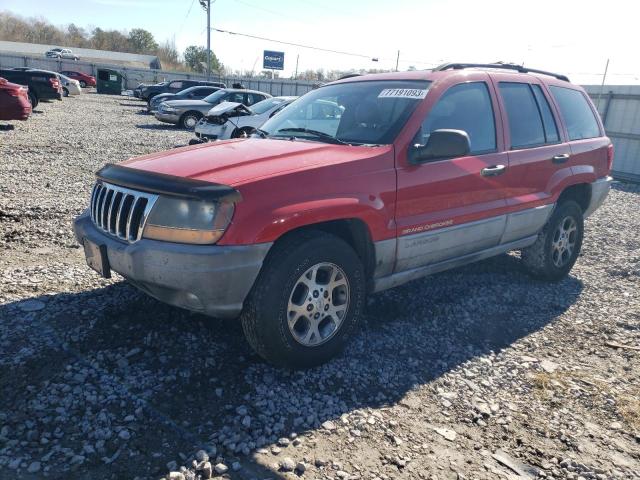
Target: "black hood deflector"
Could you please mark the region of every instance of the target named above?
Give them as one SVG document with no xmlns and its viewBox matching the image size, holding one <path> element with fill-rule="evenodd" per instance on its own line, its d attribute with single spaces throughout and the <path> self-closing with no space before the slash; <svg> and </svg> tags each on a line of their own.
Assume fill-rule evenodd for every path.
<svg viewBox="0 0 640 480">
<path fill-rule="evenodd" d="M 147 192 L 170 196 L 209 201 L 219 201 L 238 202 L 242 200 L 240 192 L 230 186 L 194 179 L 165 174 L 146 171 L 113 164 L 108 164 L 96 173 L 97 178 L 106 182 L 124 187 Z"/>
</svg>

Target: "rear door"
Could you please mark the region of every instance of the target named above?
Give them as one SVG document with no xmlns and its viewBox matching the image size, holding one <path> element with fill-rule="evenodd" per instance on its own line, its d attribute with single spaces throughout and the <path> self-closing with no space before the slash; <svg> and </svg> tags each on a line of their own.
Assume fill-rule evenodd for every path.
<svg viewBox="0 0 640 480">
<path fill-rule="evenodd" d="M 444 261 L 496 246 L 499 242 L 503 233 L 506 220 L 504 214 L 506 185 L 503 177 L 508 168 L 507 154 L 502 151 L 503 146 L 500 133 L 499 110 L 486 73 L 474 72 L 465 77 L 468 81 L 441 88 L 438 93 L 430 92 L 426 100 L 435 93 L 435 103 L 423 118 L 415 136 L 401 152 L 398 159 L 397 179 L 398 183 L 396 217 L 398 237 L 396 272 Z M 425 144 L 431 132 L 440 129 L 456 129 L 465 131 L 470 137 L 471 153 L 464 157 L 436 160 L 416 165 L 409 163 L 406 153 L 412 144 Z"/>
<path fill-rule="evenodd" d="M 571 178 L 571 150 L 565 138 L 543 83 L 534 76 L 494 74 L 493 79 L 503 114 L 503 126 L 510 167 L 505 177 L 508 186 L 506 199 L 509 212 L 514 213 L 507 228 L 504 241 L 510 241 L 534 234 L 543 226 L 552 210 L 556 188 L 562 185 L 564 179 Z"/>
<path fill-rule="evenodd" d="M 557 85 L 550 85 L 549 90 L 563 119 L 571 152 L 571 165 L 574 176 L 585 176 L 580 180 L 590 182 L 607 174 L 609 169 L 607 162 L 607 149 L 610 141 L 605 135 L 603 127 L 592 104 L 584 92 L 580 89 Z"/>
</svg>

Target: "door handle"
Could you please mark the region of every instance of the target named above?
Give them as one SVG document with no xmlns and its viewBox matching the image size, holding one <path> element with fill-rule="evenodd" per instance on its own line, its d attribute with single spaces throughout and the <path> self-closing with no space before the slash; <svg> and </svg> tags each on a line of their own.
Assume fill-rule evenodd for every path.
<svg viewBox="0 0 640 480">
<path fill-rule="evenodd" d="M 564 154 L 556 155 L 551 159 L 553 163 L 558 164 L 565 163 L 570 157 L 570 155 L 566 153 Z"/>
<path fill-rule="evenodd" d="M 507 166 L 503 165 L 493 165 L 495 166 L 486 167 L 481 170 L 481 175 L 484 176 L 495 176 L 500 175 L 505 172 Z"/>
</svg>

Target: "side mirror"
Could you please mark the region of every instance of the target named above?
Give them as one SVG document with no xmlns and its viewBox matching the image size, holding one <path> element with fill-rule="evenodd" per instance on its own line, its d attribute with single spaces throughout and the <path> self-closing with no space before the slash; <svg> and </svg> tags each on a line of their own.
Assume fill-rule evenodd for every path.
<svg viewBox="0 0 640 480">
<path fill-rule="evenodd" d="M 469 154 L 470 150 L 470 143 L 468 135 L 465 131 L 452 129 L 441 129 L 432 131 L 425 146 L 417 144 L 410 147 L 409 152 L 409 161 L 412 165 L 435 160 L 459 157 Z"/>
</svg>

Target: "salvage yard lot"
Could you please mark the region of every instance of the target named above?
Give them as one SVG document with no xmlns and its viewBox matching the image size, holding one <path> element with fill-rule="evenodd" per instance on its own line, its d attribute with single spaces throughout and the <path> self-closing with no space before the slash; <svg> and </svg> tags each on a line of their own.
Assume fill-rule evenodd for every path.
<svg viewBox="0 0 640 480">
<path fill-rule="evenodd" d="M 224 463 L 231 478 L 292 478 L 304 471 L 303 478 L 475 478 L 640 479 L 640 187 L 616 183 L 604 206 L 587 220 L 583 253 L 569 277 L 558 284 L 538 283 L 524 274 L 515 255 L 506 255 L 422 280 L 370 297 L 362 329 L 344 355 L 324 366 L 305 372 L 280 371 L 262 362 L 245 344 L 239 324 L 188 313 L 148 298 L 118 278 L 103 280 L 88 268 L 72 234 L 71 220 L 87 206 L 94 172 L 106 163 L 187 144 L 192 135 L 140 113 L 145 104 L 131 98 L 87 94 L 60 102 L 40 104 L 29 122 L 0 134 L 0 478 L 160 478 L 184 465 L 189 468 L 198 449 L 206 450 L 213 465 Z"/>
</svg>

